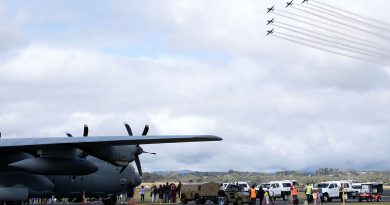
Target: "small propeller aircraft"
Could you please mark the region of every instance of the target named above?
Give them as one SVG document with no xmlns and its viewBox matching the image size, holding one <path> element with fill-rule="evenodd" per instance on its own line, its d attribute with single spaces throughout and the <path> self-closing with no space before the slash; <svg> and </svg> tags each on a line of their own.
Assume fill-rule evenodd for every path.
<svg viewBox="0 0 390 205">
<path fill-rule="evenodd" d="M 267 20 L 268 23 L 266 24 L 268 25 L 273 23 L 274 22 L 274 18 L 270 19 L 272 20 Z"/>
<path fill-rule="evenodd" d="M 267 8 L 268 12 L 267 10 L 267 13 L 274 11 L 274 6 L 270 7 L 272 8 Z"/>
<path fill-rule="evenodd" d="M 9 204 L 17 205 L 31 198 L 38 198 L 55 196 L 57 198 L 70 198 L 74 202 L 81 202 L 84 191 L 85 197 L 102 199 L 104 205 L 115 205 L 119 194 L 125 193 L 129 186 L 134 188 L 142 183 L 142 170 L 139 155 L 144 153 L 155 154 L 144 151 L 140 145 L 149 144 L 212 141 L 219 141 L 223 138 L 210 135 L 162 135 L 146 136 L 150 127 L 146 125 L 141 136 L 134 136 L 129 125 L 125 122 L 125 127 L 129 136 L 94 136 L 88 137 L 88 126 L 84 126 L 83 137 L 73 137 L 71 133 L 66 133 L 67 137 L 50 137 L 18 138 L 0 139 L 0 201 Z M 129 164 L 135 162 L 138 172 Z"/>
<path fill-rule="evenodd" d="M 304 2 L 308 2 L 308 0 L 303 0 L 301 4 L 306 3 Z"/>
<path fill-rule="evenodd" d="M 272 29 L 267 31 L 266 37 L 267 36 L 271 34 L 273 34 L 274 30 L 274 28 Z"/>
<path fill-rule="evenodd" d="M 291 2 L 286 2 L 287 6 L 286 4 L 286 8 L 293 5 L 293 0 L 289 1 Z"/>
</svg>

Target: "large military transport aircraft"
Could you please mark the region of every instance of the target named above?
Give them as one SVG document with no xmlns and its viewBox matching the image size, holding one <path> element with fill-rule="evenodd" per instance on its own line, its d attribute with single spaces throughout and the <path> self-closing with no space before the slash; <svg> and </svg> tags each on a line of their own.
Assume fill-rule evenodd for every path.
<svg viewBox="0 0 390 205">
<path fill-rule="evenodd" d="M 67 137 L 35 138 L 18 138 L 0 139 L 0 201 L 12 204 L 18 204 L 34 197 L 49 197 L 53 195 L 59 198 L 72 198 L 80 200 L 84 191 L 86 197 L 102 198 L 105 205 L 115 205 L 117 195 L 126 192 L 127 184 L 131 184 L 135 187 L 141 183 L 142 177 L 142 171 L 139 156 L 143 153 L 148 153 L 141 148 L 140 144 L 148 144 L 207 141 L 219 141 L 223 138 L 210 135 L 172 135 L 146 136 L 150 127 L 146 126 L 141 136 L 134 136 L 129 125 L 124 123 L 129 136 L 94 136 L 88 137 L 88 127 L 84 126 L 84 137 L 73 137 L 69 132 Z M 134 161 L 138 170 L 138 175 L 132 165 L 128 164 Z"/>
</svg>

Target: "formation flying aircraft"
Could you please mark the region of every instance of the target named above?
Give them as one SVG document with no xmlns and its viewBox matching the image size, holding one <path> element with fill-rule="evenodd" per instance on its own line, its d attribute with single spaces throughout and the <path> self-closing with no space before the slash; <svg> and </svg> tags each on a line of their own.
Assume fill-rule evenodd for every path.
<svg viewBox="0 0 390 205">
<path fill-rule="evenodd" d="M 270 7 L 272 8 L 267 8 L 268 12 L 267 10 L 267 13 L 274 11 L 274 6 Z"/>
<path fill-rule="evenodd" d="M 274 30 L 273 28 L 272 30 L 268 30 L 266 35 L 269 36 L 267 35 L 273 34 Z"/>
<path fill-rule="evenodd" d="M 272 20 L 267 20 L 268 23 L 266 24 L 268 25 L 273 23 L 274 22 L 274 18 L 270 19 Z"/>
<path fill-rule="evenodd" d="M 286 4 L 286 8 L 293 5 L 293 0 L 289 1 L 291 2 L 286 2 L 287 6 Z"/>
<path fill-rule="evenodd" d="M 9 204 L 20 204 L 30 198 L 55 196 L 59 198 L 69 198 L 81 201 L 83 191 L 86 197 L 102 198 L 105 205 L 115 205 L 118 194 L 125 193 L 128 183 L 134 187 L 140 185 L 142 178 L 142 171 L 139 156 L 144 153 L 150 153 L 143 150 L 140 145 L 147 144 L 211 141 L 219 141 L 223 138 L 210 135 L 172 135 L 146 136 L 150 127 L 146 125 L 141 136 L 134 136 L 129 125 L 124 123 L 129 136 L 94 136 L 88 137 L 88 127 L 84 126 L 84 137 L 73 137 L 69 132 L 67 137 L 35 138 L 18 138 L 0 139 L 0 201 Z M 138 175 L 130 164 L 134 161 L 138 170 Z"/>
</svg>

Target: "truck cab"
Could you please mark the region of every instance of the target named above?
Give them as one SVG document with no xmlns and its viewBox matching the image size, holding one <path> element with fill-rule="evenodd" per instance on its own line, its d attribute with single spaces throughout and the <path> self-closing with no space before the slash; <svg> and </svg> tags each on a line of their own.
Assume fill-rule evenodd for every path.
<svg viewBox="0 0 390 205">
<path fill-rule="evenodd" d="M 278 198 L 282 198 L 284 201 L 288 200 L 289 196 L 291 195 L 291 191 L 290 189 L 292 185 L 292 181 L 286 180 L 282 181 L 272 181 L 268 183 L 271 185 L 269 186 L 273 188 L 268 190 L 272 190 L 274 198 L 274 199 Z M 270 194 L 272 195 L 271 192 Z"/>
</svg>

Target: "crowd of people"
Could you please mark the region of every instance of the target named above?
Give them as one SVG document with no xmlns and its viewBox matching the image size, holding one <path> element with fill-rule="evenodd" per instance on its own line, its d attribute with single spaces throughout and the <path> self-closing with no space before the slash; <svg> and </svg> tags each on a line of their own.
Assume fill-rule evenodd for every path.
<svg viewBox="0 0 390 205">
<path fill-rule="evenodd" d="M 258 190 L 256 190 L 254 184 L 251 189 L 249 191 L 249 197 L 252 205 L 256 205 L 256 199 L 259 198 L 260 200 L 260 205 L 264 203 L 266 204 L 264 205 L 275 205 L 274 198 L 275 200 L 274 193 L 272 187 L 269 188 L 265 190 L 260 186 Z M 306 196 L 305 204 L 309 204 L 312 203 L 316 205 L 318 204 L 321 205 L 321 198 L 322 196 L 321 189 L 313 189 L 312 185 L 308 184 L 307 184 L 306 188 L 305 186 L 304 192 Z M 293 182 L 292 186 L 290 188 L 291 194 L 291 198 L 293 205 L 298 205 L 299 203 L 298 195 L 299 193 L 299 189 L 297 185 Z"/>
<path fill-rule="evenodd" d="M 166 182 L 165 184 L 155 185 L 153 185 L 150 189 L 150 194 L 151 202 L 154 203 L 177 203 L 179 197 L 182 184 L 180 181 L 177 185 L 173 183 L 170 183 Z M 145 202 L 145 187 L 141 186 L 140 190 L 141 202 Z M 130 199 L 134 196 L 129 197 L 131 194 L 127 194 L 129 199 L 128 204 L 132 204 L 132 199 Z"/>
</svg>

